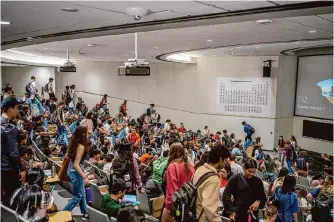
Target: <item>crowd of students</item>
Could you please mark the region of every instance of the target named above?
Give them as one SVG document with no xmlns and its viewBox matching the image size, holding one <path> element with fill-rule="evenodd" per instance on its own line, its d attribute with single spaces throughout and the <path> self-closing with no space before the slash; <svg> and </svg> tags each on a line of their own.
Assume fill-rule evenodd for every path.
<svg viewBox="0 0 334 222">
<path fill-rule="evenodd" d="M 212 133 L 207 125 L 202 131 L 187 130 L 182 122 L 179 127 L 169 119 L 163 122 L 153 103 L 136 120 L 128 116 L 127 101 L 122 102 L 115 118 L 110 116 L 106 95 L 89 111 L 83 100 L 75 94 L 75 85 L 65 88 L 60 103 L 55 96 L 51 78 L 44 88 L 49 95 L 49 99 L 41 99 L 35 85 L 35 76 L 26 87 L 26 94 L 22 100 L 15 99 L 10 86 L 6 86 L 1 108 L 1 184 L 2 188 L 1 199 L 3 204 L 16 210 L 21 216 L 32 221 L 38 221 L 44 218 L 46 211 L 50 212 L 55 210 L 52 196 L 43 190 L 44 170 L 49 168 L 48 164 L 36 159 L 31 139 L 35 141 L 45 155 L 49 157 L 58 156 L 68 160 L 69 164 L 65 173 L 73 186 L 72 198 L 62 211 L 71 211 L 79 204 L 83 220 L 89 220 L 86 198 L 85 187 L 91 183 L 95 176 L 87 173 L 83 167 L 85 160 L 104 171 L 108 176 L 97 181 L 97 185 L 109 185 L 109 193 L 103 196 L 101 208 L 109 217 L 124 218 L 136 218 L 141 222 L 145 216 L 140 212 L 137 201 L 130 204 L 121 202 L 125 194 L 146 193 L 149 198 L 164 196 L 165 200 L 161 221 L 181 221 L 185 213 L 199 221 L 221 221 L 222 215 L 233 221 L 258 221 L 264 208 L 269 221 L 297 221 L 298 211 L 304 214 L 306 221 L 323 221 L 332 221 L 331 201 L 333 197 L 332 163 L 327 154 L 322 155 L 325 164 L 324 171 L 310 179 L 312 186 L 311 191 L 303 189 L 296 190 L 298 176 L 308 178 L 309 165 L 306 152 L 300 149 L 294 136 L 285 141 L 283 137 L 279 137 L 277 149 L 278 157 L 272 157 L 264 152 L 260 137 L 252 138 L 256 130 L 245 121 L 241 123 L 246 134 L 244 140 L 237 139 L 234 133 L 228 135 L 227 130 Z M 191 209 L 184 209 L 185 204 L 178 201 L 185 187 L 189 187 L 189 183 L 197 186 L 193 194 L 195 202 Z M 258 172 L 263 172 L 263 178 L 258 178 Z M 50 127 L 57 123 L 55 131 Z M 326 207 L 320 208 L 325 203 Z"/>
</svg>

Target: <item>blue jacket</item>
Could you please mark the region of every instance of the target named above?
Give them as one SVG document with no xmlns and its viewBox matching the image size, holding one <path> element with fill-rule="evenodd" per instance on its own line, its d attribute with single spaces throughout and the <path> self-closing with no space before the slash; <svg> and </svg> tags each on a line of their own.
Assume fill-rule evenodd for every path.
<svg viewBox="0 0 334 222">
<path fill-rule="evenodd" d="M 9 122 L 9 120 L 1 116 L 0 123 L 1 121 L 1 171 L 20 170 L 24 170 L 24 168 L 20 160 L 20 157 L 17 144 L 18 144 L 18 131 L 15 125 Z"/>
<path fill-rule="evenodd" d="M 253 134 L 252 129 L 252 128 L 249 124 L 245 124 L 244 127 L 244 132 L 248 135 L 246 136 L 251 136 Z"/>
</svg>

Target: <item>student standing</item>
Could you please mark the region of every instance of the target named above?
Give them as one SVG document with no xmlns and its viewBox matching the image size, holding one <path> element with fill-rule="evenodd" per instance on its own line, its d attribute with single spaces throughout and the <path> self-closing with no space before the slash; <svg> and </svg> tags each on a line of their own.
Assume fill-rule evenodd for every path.
<svg viewBox="0 0 334 222">
<path fill-rule="evenodd" d="M 227 157 L 229 156 L 229 152 L 225 146 L 219 145 L 210 150 L 209 155 L 208 163 L 205 163 L 196 170 L 193 181 L 195 185 L 199 181 L 201 177 L 208 173 L 212 172 L 215 174 L 208 178 L 198 187 L 196 195 L 196 218 L 201 222 L 211 221 L 216 222 L 214 221 L 220 222 L 221 220 L 219 213 L 218 215 L 218 210 L 220 187 L 220 180 L 218 176 L 218 170 L 223 169 L 226 162 Z"/>
<path fill-rule="evenodd" d="M 24 179 L 26 172 L 20 160 L 20 157 L 17 145 L 18 131 L 16 127 L 12 122 L 17 116 L 19 111 L 19 107 L 22 102 L 17 101 L 16 98 L 8 97 L 2 101 L 1 107 L 2 111 L 1 117 L 0 122 L 1 120 L 1 200 L 5 206 L 9 206 L 9 201 L 11 196 L 16 189 L 20 187 L 21 184 Z"/>
<path fill-rule="evenodd" d="M 168 160 L 166 175 L 166 183 L 167 181 L 166 191 L 165 208 L 163 212 L 162 218 L 162 222 L 173 221 L 173 219 L 170 213 L 172 198 L 173 193 L 177 191 L 180 188 L 186 183 L 190 181 L 194 173 L 194 167 L 190 163 L 187 156 L 181 143 L 173 143 L 170 148 L 170 156 Z"/>
<path fill-rule="evenodd" d="M 243 121 L 242 124 L 244 127 L 244 132 L 246 133 L 246 137 L 247 137 L 251 140 L 252 140 L 251 137 L 254 133 L 255 131 L 255 129 L 253 127 L 246 123 L 246 121 Z"/>
<path fill-rule="evenodd" d="M 53 78 L 49 78 L 49 82 L 45 85 L 44 90 L 45 92 L 49 94 L 49 99 L 55 98 L 54 90 L 53 87 L 53 83 L 54 79 Z"/>
<path fill-rule="evenodd" d="M 71 141 L 68 147 L 68 155 L 71 160 L 67 170 L 67 174 L 71 181 L 73 186 L 73 197 L 64 208 L 64 211 L 72 211 L 79 203 L 80 210 L 83 215 L 82 220 L 89 220 L 86 200 L 85 185 L 89 185 L 89 181 L 83 170 L 83 164 L 85 159 L 89 152 L 88 139 L 87 128 L 85 127 L 79 126 L 75 131 L 72 136 Z"/>
<path fill-rule="evenodd" d="M 255 160 L 251 159 L 247 159 L 244 164 L 244 173 L 235 175 L 230 179 L 224 191 L 223 196 L 223 202 L 224 210 L 228 215 L 229 219 L 233 221 L 239 221 L 241 222 L 248 221 L 248 217 L 249 213 L 253 213 L 255 217 L 258 217 L 258 209 L 264 207 L 266 201 L 266 197 L 262 180 L 254 175 L 257 168 L 257 164 Z M 234 198 L 233 203 L 231 200 L 232 194 Z M 251 215 L 252 221 L 256 221 Z"/>
<path fill-rule="evenodd" d="M 275 195 L 277 200 L 280 204 L 279 203 L 277 222 L 297 222 L 297 215 L 299 211 L 298 200 L 296 192 L 295 194 L 296 177 L 293 175 L 287 174 L 284 178 L 284 179 L 282 187 L 278 187 L 275 192 Z"/>
</svg>

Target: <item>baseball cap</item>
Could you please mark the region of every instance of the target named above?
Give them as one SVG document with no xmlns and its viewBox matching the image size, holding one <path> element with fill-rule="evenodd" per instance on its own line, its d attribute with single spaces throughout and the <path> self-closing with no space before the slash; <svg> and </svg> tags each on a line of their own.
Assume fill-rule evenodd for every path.
<svg viewBox="0 0 334 222">
<path fill-rule="evenodd" d="M 23 104 L 25 102 L 23 101 L 19 101 L 14 97 L 8 97 L 6 98 L 2 101 L 1 106 L 2 109 L 10 107 L 14 107 L 14 106 Z"/>
<path fill-rule="evenodd" d="M 110 189 L 109 188 L 110 192 L 117 192 L 126 190 L 126 185 L 124 180 L 119 178 L 118 178 L 114 180 Z"/>
</svg>

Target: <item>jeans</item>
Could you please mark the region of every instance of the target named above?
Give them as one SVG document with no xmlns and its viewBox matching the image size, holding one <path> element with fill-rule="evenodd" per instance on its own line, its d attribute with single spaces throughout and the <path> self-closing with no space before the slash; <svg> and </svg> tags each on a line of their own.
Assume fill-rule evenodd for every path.
<svg viewBox="0 0 334 222">
<path fill-rule="evenodd" d="M 73 167 L 73 163 L 71 161 L 70 163 L 67 172 L 67 174 L 69 177 L 71 181 L 73 188 L 73 196 L 72 198 L 64 208 L 63 210 L 66 211 L 72 211 L 79 203 L 80 210 L 82 214 L 86 214 L 88 212 L 87 207 L 86 198 L 86 194 L 84 184 L 84 182 L 81 176 L 77 173 Z"/>
<path fill-rule="evenodd" d="M 272 183 L 273 183 L 276 178 L 275 178 L 274 174 L 275 173 L 265 172 L 264 176 L 267 177 L 271 184 Z"/>
<path fill-rule="evenodd" d="M 291 169 L 292 163 L 292 161 L 291 160 L 287 160 L 288 169 L 289 173 L 294 174 L 294 172 L 292 168 Z"/>
</svg>

